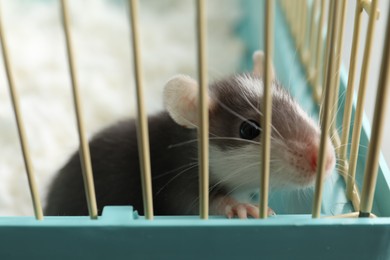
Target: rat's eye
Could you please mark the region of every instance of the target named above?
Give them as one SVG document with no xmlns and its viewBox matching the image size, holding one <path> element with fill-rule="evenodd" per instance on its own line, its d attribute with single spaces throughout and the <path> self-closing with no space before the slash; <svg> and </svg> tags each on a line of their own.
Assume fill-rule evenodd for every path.
<svg viewBox="0 0 390 260">
<path fill-rule="evenodd" d="M 259 125 L 256 121 L 252 120 L 247 120 L 242 123 L 240 127 L 240 136 L 241 138 L 251 140 L 255 138 L 260 135 L 261 131 L 261 129 Z"/>
</svg>

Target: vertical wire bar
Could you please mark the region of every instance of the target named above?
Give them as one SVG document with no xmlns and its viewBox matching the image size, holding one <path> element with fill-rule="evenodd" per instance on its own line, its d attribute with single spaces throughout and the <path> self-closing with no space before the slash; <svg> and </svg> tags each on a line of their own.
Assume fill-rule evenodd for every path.
<svg viewBox="0 0 390 260">
<path fill-rule="evenodd" d="M 289 25 L 291 34 L 294 36 L 294 23 L 293 21 L 295 13 L 295 1 L 294 4 L 290 1 L 286 1 L 286 10 L 288 25 Z"/>
<path fill-rule="evenodd" d="M 295 36 L 294 34 L 295 32 L 294 20 L 296 17 L 296 10 L 297 5 L 295 0 L 293 4 L 291 1 L 287 1 L 288 5 L 291 9 L 289 9 L 289 21 L 290 29 L 293 35 L 294 36 Z"/>
<path fill-rule="evenodd" d="M 342 54 L 343 42 L 346 17 L 346 12 L 347 0 L 343 0 L 341 4 L 340 25 L 336 25 L 340 28 L 339 30 L 338 39 L 336 49 L 336 74 L 333 81 L 334 93 L 332 104 L 333 107 L 331 111 L 332 112 L 331 119 L 331 135 L 333 136 L 332 140 L 336 148 L 337 146 L 336 152 L 338 155 L 340 144 L 340 138 L 337 131 L 337 117 L 339 93 L 340 79 L 341 56 Z"/>
<path fill-rule="evenodd" d="M 297 16 L 297 4 L 295 0 L 293 5 L 292 3 L 289 4 L 292 9 L 288 12 L 290 13 L 289 18 L 289 23 L 293 38 L 295 41 L 295 20 Z"/>
<path fill-rule="evenodd" d="M 315 43 L 316 37 L 315 31 L 316 27 L 316 17 L 318 12 L 319 0 L 314 0 L 312 6 L 312 13 L 310 19 L 310 31 L 309 52 L 308 64 L 309 68 L 308 72 L 309 76 L 309 79 L 313 88 L 313 92 L 314 94 L 315 87 L 313 79 L 314 79 L 314 75 L 315 59 L 316 47 Z M 319 20 L 318 23 L 320 22 Z"/>
<path fill-rule="evenodd" d="M 21 113 L 19 101 L 19 97 L 15 86 L 13 74 L 8 54 L 8 47 L 6 42 L 5 35 L 3 28 L 2 20 L 2 16 L 0 14 L 0 38 L 2 49 L 5 70 L 8 82 L 14 113 L 15 119 L 17 124 L 19 139 L 21 147 L 26 171 L 29 185 L 30 193 L 32 200 L 34 211 L 35 217 L 38 221 L 43 219 L 43 213 L 38 190 L 35 179 L 35 174 L 31 160 L 27 139 Z"/>
<path fill-rule="evenodd" d="M 293 6 L 294 6 L 294 14 L 295 16 L 293 18 L 293 27 L 294 25 L 293 36 L 298 50 L 299 48 L 299 31 L 301 14 L 301 7 L 300 9 L 301 0 L 297 0 Z"/>
<path fill-rule="evenodd" d="M 357 104 L 356 108 L 354 124 L 352 136 L 352 141 L 350 155 L 348 176 L 350 176 L 349 180 L 347 184 L 347 194 L 350 198 L 354 196 L 354 190 L 356 169 L 361 131 L 365 100 L 367 85 L 367 81 L 368 69 L 370 62 L 373 37 L 376 21 L 374 13 L 372 13 L 376 11 L 378 0 L 372 0 L 371 12 L 369 17 L 369 21 L 364 53 L 362 65 L 358 96 Z"/>
<path fill-rule="evenodd" d="M 67 54 L 69 68 L 71 79 L 73 94 L 73 99 L 74 103 L 78 129 L 80 146 L 80 151 L 79 149 L 84 184 L 89 213 L 91 219 L 97 219 L 98 214 L 97 207 L 94 184 L 91 161 L 89 148 L 87 139 L 85 135 L 85 130 L 83 116 L 81 109 L 81 102 L 80 97 L 77 77 L 76 68 L 73 51 L 71 34 L 70 32 L 68 8 L 66 0 L 61 0 L 61 7 L 63 19 L 63 25 L 65 34 Z"/>
<path fill-rule="evenodd" d="M 329 131 L 330 119 L 331 114 L 328 108 L 331 106 L 332 98 L 334 89 L 331 86 L 332 76 L 335 72 L 336 66 L 334 57 L 336 49 L 336 44 L 338 32 L 338 22 L 339 14 L 338 16 L 339 2 L 336 0 L 332 0 L 330 1 L 335 2 L 330 5 L 334 8 L 330 9 L 334 14 L 334 20 L 332 24 L 332 28 L 329 28 L 328 31 L 331 30 L 331 32 L 327 34 L 330 39 L 330 43 L 328 56 L 325 58 L 329 61 L 326 62 L 328 66 L 325 83 L 325 98 L 324 102 L 325 106 L 323 110 L 323 119 L 321 123 L 321 128 L 322 132 L 321 137 L 319 155 L 319 160 L 318 164 L 314 198 L 313 204 L 312 215 L 313 218 L 317 218 L 320 217 L 322 194 L 324 177 L 325 167 L 325 155 L 328 148 L 328 144 L 327 140 Z"/>
<path fill-rule="evenodd" d="M 308 30 L 307 26 L 308 27 L 307 19 L 309 11 L 307 2 L 306 0 L 302 0 L 302 8 L 303 16 L 301 22 L 301 51 L 300 51 L 302 63 L 304 64 L 306 72 L 307 70 L 308 72 L 308 45 L 307 47 L 308 39 L 308 34 L 309 34 Z"/>
<path fill-rule="evenodd" d="M 301 15 L 299 17 L 299 23 L 298 28 L 299 26 L 298 33 L 298 47 L 300 54 L 301 59 L 303 62 L 303 53 L 305 41 L 306 20 L 306 14 L 305 1 L 307 0 L 300 0 L 300 11 Z"/>
<path fill-rule="evenodd" d="M 321 98 L 320 111 L 321 117 L 320 115 L 320 120 L 322 120 L 323 107 L 322 106 L 325 90 L 325 83 L 328 73 L 327 68 L 328 70 L 328 61 L 330 46 L 331 42 L 330 41 L 330 35 L 331 35 L 330 31 L 333 26 L 335 15 L 332 10 L 333 10 L 334 1 L 330 0 L 329 2 L 328 15 L 328 20 L 326 36 L 325 58 L 325 61 L 323 65 L 323 80 Z M 330 83 L 329 81 L 328 84 Z"/>
<path fill-rule="evenodd" d="M 340 150 L 339 154 L 340 162 L 340 171 L 343 176 L 347 184 L 348 182 L 348 169 L 347 154 L 349 137 L 351 122 L 352 109 L 354 90 L 356 71 L 357 64 L 356 60 L 359 47 L 360 32 L 361 24 L 361 20 L 363 13 L 363 9 L 360 4 L 359 5 L 360 0 L 356 0 L 355 16 L 354 21 L 354 27 L 352 43 L 351 51 L 350 56 L 350 66 L 348 76 L 348 81 L 344 109 L 342 128 L 342 132 Z M 351 201 L 355 210 L 358 210 L 360 201 L 358 193 L 356 186 L 355 185 L 354 190 L 349 198 Z"/>
<path fill-rule="evenodd" d="M 383 51 L 381 68 L 376 99 L 372 130 L 370 139 L 369 150 L 367 155 L 367 159 L 364 177 L 360 208 L 360 217 L 368 217 L 372 209 L 373 201 L 378 170 L 378 164 L 379 160 L 381 143 L 382 139 L 385 120 L 385 115 L 387 110 L 389 89 L 390 87 L 390 12 L 387 19 L 387 22 L 385 40 Z"/>
<path fill-rule="evenodd" d="M 323 41 L 322 37 L 323 29 L 325 21 L 325 0 L 319 0 L 321 1 L 321 5 L 319 22 L 318 27 L 316 44 L 317 44 L 316 50 L 315 63 L 315 75 L 314 84 L 315 88 L 314 93 L 314 98 L 317 103 L 319 103 L 321 98 L 321 88 L 320 83 L 322 72 L 321 68 L 321 64 L 323 49 Z"/>
<path fill-rule="evenodd" d="M 264 116 L 260 119 L 262 119 L 263 132 L 262 130 L 262 143 L 263 145 L 261 154 L 262 166 L 261 179 L 260 185 L 261 189 L 260 208 L 260 218 L 267 218 L 268 214 L 268 197 L 269 177 L 270 155 L 271 120 L 272 118 L 272 90 L 271 86 L 272 82 L 271 71 L 272 62 L 273 44 L 273 30 L 274 4 L 273 0 L 267 0 L 265 3 L 265 63 L 265 71 L 263 105 Z"/>
<path fill-rule="evenodd" d="M 138 14 L 138 0 L 129 0 L 129 15 L 132 34 L 133 56 L 137 102 L 137 138 L 139 157 L 140 161 L 143 202 L 144 212 L 146 219 L 151 220 L 154 218 L 152 185 L 151 174 L 150 149 L 148 132 L 148 123 L 146 110 L 144 102 L 144 87 L 141 54 L 139 35 Z"/>
<path fill-rule="evenodd" d="M 208 148 L 209 144 L 208 139 L 208 90 L 207 67 L 207 56 L 206 43 L 207 39 L 206 37 L 207 33 L 206 22 L 206 8 L 204 0 L 197 0 L 197 17 L 198 59 L 198 68 L 200 88 L 199 93 L 199 103 L 198 105 L 199 109 L 200 127 L 198 131 L 199 147 L 199 161 L 200 201 L 200 217 L 203 219 L 208 219 L 209 211 L 209 153 Z"/>
</svg>

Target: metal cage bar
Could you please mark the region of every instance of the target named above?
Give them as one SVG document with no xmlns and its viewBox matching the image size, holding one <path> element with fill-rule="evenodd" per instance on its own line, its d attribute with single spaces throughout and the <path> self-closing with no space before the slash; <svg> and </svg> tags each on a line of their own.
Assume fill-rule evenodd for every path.
<svg viewBox="0 0 390 260">
<path fill-rule="evenodd" d="M 273 51 L 273 30 L 274 8 L 274 0 L 267 0 L 265 3 L 266 8 L 265 9 L 265 69 L 263 105 L 262 130 L 262 150 L 261 155 L 262 169 L 260 181 L 260 218 L 267 218 L 268 214 L 268 199 L 269 185 L 270 163 L 270 147 L 272 111 L 272 80 L 271 71 Z"/>
<path fill-rule="evenodd" d="M 298 43 L 297 45 L 297 40 L 298 28 L 299 24 L 300 10 L 299 6 L 300 0 L 296 0 L 298 1 L 294 1 L 294 3 L 291 3 L 291 7 L 292 7 L 290 23 L 291 23 L 292 33 L 293 38 L 296 44 L 297 47 Z"/>
<path fill-rule="evenodd" d="M 8 54 L 8 46 L 6 42 L 5 35 L 2 22 L 2 17 L 0 14 L 0 38 L 1 42 L 4 65 L 9 88 L 15 119 L 17 124 L 18 134 L 23 156 L 26 171 L 29 185 L 30 193 L 32 200 L 34 211 L 35 217 L 38 221 L 43 219 L 43 213 L 40 199 L 38 190 L 35 179 L 35 174 L 31 160 L 31 158 L 24 126 L 22 119 L 21 111 L 19 101 L 19 96 L 16 89 L 14 79 L 13 73 L 10 61 Z"/>
<path fill-rule="evenodd" d="M 149 143 L 147 115 L 144 102 L 144 87 L 140 43 L 139 37 L 138 12 L 138 0 L 129 0 L 129 16 L 132 35 L 134 71 L 135 76 L 137 103 L 137 137 L 139 157 L 140 161 L 141 177 L 144 212 L 146 218 L 150 220 L 154 219 L 153 206 L 153 199 L 151 175 L 150 152 Z"/>
<path fill-rule="evenodd" d="M 327 56 L 325 57 L 328 61 L 326 63 L 328 67 L 325 79 L 324 89 L 325 91 L 324 99 L 323 116 L 321 122 L 321 137 L 319 153 L 319 159 L 317 167 L 317 174 L 312 212 L 312 217 L 316 218 L 320 217 L 321 202 L 322 198 L 323 183 L 325 168 L 325 155 L 328 148 L 328 144 L 327 140 L 329 131 L 330 122 L 330 118 L 331 114 L 328 108 L 331 106 L 332 98 L 334 92 L 334 88 L 332 88 L 332 79 L 336 69 L 336 60 L 332 58 L 336 52 L 336 44 L 338 35 L 339 25 L 339 16 L 338 12 L 339 8 L 339 2 L 336 2 L 336 0 L 331 0 L 332 9 L 330 9 L 333 14 L 334 12 L 334 20 L 330 29 L 331 30 L 327 37 L 330 39 L 329 52 Z"/>
<path fill-rule="evenodd" d="M 310 81 L 313 88 L 313 94 L 315 90 L 314 79 L 315 62 L 316 44 L 316 32 L 315 34 L 316 26 L 316 18 L 318 13 L 319 5 L 319 0 L 314 0 L 312 6 L 311 10 L 310 25 L 310 35 L 309 42 L 308 47 L 309 45 L 308 56 L 309 54 L 308 61 L 308 69 L 307 69 L 309 81 Z M 317 22 L 320 23 L 320 21 Z"/>
<path fill-rule="evenodd" d="M 92 169 L 90 154 L 89 148 L 88 141 L 85 135 L 85 130 L 83 116 L 81 109 L 81 101 L 79 91 L 76 68 L 73 51 L 72 42 L 72 38 L 70 30 L 68 8 L 66 0 L 61 0 L 61 8 L 63 20 L 63 26 L 65 35 L 68 63 L 72 86 L 73 99 L 75 108 L 80 146 L 79 152 L 82 169 L 83 179 L 86 195 L 88 207 L 89 214 L 92 219 L 97 219 L 98 214 L 97 207 L 95 192 Z"/>
<path fill-rule="evenodd" d="M 200 217 L 203 219 L 208 219 L 209 211 L 209 148 L 208 132 L 209 128 L 208 121 L 208 89 L 207 66 L 207 56 L 206 43 L 207 39 L 206 16 L 206 4 L 204 0 L 198 0 L 196 5 L 197 17 L 197 35 L 198 43 L 197 41 L 198 53 L 198 74 L 200 87 L 199 92 L 199 101 L 198 105 L 199 109 L 199 115 L 200 123 L 198 131 L 199 149 L 199 177 L 200 187 L 199 185 L 200 193 L 199 203 L 200 209 Z"/>
<path fill-rule="evenodd" d="M 309 59 L 308 58 L 308 45 L 307 47 L 309 33 L 308 32 L 308 25 L 307 20 L 309 11 L 308 6 L 308 4 L 306 0 L 302 0 L 302 12 L 303 14 L 301 18 L 300 30 L 300 34 L 299 38 L 300 42 L 300 55 L 302 63 L 305 67 L 307 67 Z"/>
<path fill-rule="evenodd" d="M 328 70 L 328 59 L 330 51 L 329 52 L 331 42 L 330 31 L 333 27 L 335 15 L 333 11 L 332 12 L 333 8 L 334 1 L 330 0 L 329 3 L 328 10 L 328 19 L 326 35 L 325 56 L 324 55 L 325 58 L 322 65 L 323 67 L 322 72 L 323 76 L 322 81 L 323 81 L 322 86 L 322 88 L 320 92 L 320 103 L 319 101 L 320 107 L 320 120 L 321 122 L 322 118 L 321 114 L 323 113 L 323 109 L 322 105 L 324 101 L 325 88 L 326 84 L 325 84 L 328 73 L 327 68 Z"/>
<path fill-rule="evenodd" d="M 321 99 L 321 88 L 320 83 L 322 74 L 321 59 L 323 51 L 323 43 L 322 36 L 325 20 L 325 0 L 321 0 L 321 5 L 319 22 L 318 26 L 316 48 L 315 63 L 314 90 L 313 97 L 316 102 L 319 103 Z"/>
</svg>

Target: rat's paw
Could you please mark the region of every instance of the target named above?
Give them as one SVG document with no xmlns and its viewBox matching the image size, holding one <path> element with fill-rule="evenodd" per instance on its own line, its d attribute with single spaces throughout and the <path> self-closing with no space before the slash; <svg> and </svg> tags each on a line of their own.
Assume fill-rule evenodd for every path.
<svg viewBox="0 0 390 260">
<path fill-rule="evenodd" d="M 236 216 L 241 219 L 247 219 L 248 217 L 249 216 L 255 218 L 259 218 L 259 209 L 257 206 L 247 203 L 236 203 L 238 204 L 231 205 L 227 205 L 225 208 L 225 214 L 228 218 L 232 218 Z M 276 215 L 274 211 L 270 208 L 268 208 L 268 216 Z"/>
</svg>

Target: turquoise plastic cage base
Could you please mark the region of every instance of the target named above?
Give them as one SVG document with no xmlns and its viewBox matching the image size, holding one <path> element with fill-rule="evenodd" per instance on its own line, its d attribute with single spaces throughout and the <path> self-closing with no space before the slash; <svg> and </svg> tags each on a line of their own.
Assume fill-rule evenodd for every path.
<svg viewBox="0 0 390 260">
<path fill-rule="evenodd" d="M 106 207 L 101 217 L 97 220 L 91 220 L 87 217 L 48 217 L 43 221 L 36 221 L 33 217 L 2 218 L 0 232 L 0 259 L 70 259 L 246 259 L 321 259 L 388 259 L 383 256 L 389 256 L 390 222 L 389 218 L 367 219 L 313 219 L 308 215 L 286 215 L 269 218 L 265 221 L 257 219 L 242 220 L 238 219 L 213 218 L 207 221 L 194 217 L 157 217 L 152 222 L 137 216 L 130 207 Z"/>
<path fill-rule="evenodd" d="M 106 207 L 101 217 L 94 221 L 86 217 L 47 217 L 42 221 L 38 221 L 31 217 L 0 217 L 0 259 L 109 259 L 241 259 L 245 257 L 264 259 L 390 259 L 390 174 L 382 156 L 381 159 L 373 212 L 382 217 L 374 219 L 312 219 L 310 214 L 312 205 L 312 191 L 288 192 L 277 192 L 271 195 L 270 205 L 279 215 L 264 220 L 254 219 L 243 220 L 214 217 L 208 220 L 201 220 L 196 216 L 170 217 L 157 217 L 152 221 L 145 220 L 129 207 Z M 277 5 L 275 23 L 275 49 L 274 60 L 279 79 L 284 85 L 289 86 L 292 93 L 307 111 L 311 111 L 314 116 L 319 112 L 311 97 L 311 90 L 306 85 L 304 71 L 299 64 L 293 41 L 281 11 Z M 245 14 L 238 32 L 247 44 L 247 54 L 244 59 L 243 70 L 250 70 L 252 53 L 260 46 L 260 35 L 253 32 L 261 32 L 262 1 L 242 1 Z M 336 172 L 325 185 L 322 213 L 328 215 L 352 211 L 351 205 L 345 197 L 345 183 Z M 357 180 L 361 184 L 364 171 L 366 151 L 361 149 L 358 163 Z M 361 143 L 364 147 L 368 147 L 369 123 L 365 117 L 363 124 Z M 345 92 L 347 75 L 343 70 L 341 77 L 340 93 Z M 340 111 L 343 111 L 344 99 L 341 93 Z M 341 116 L 336 119 L 341 125 Z"/>
</svg>

